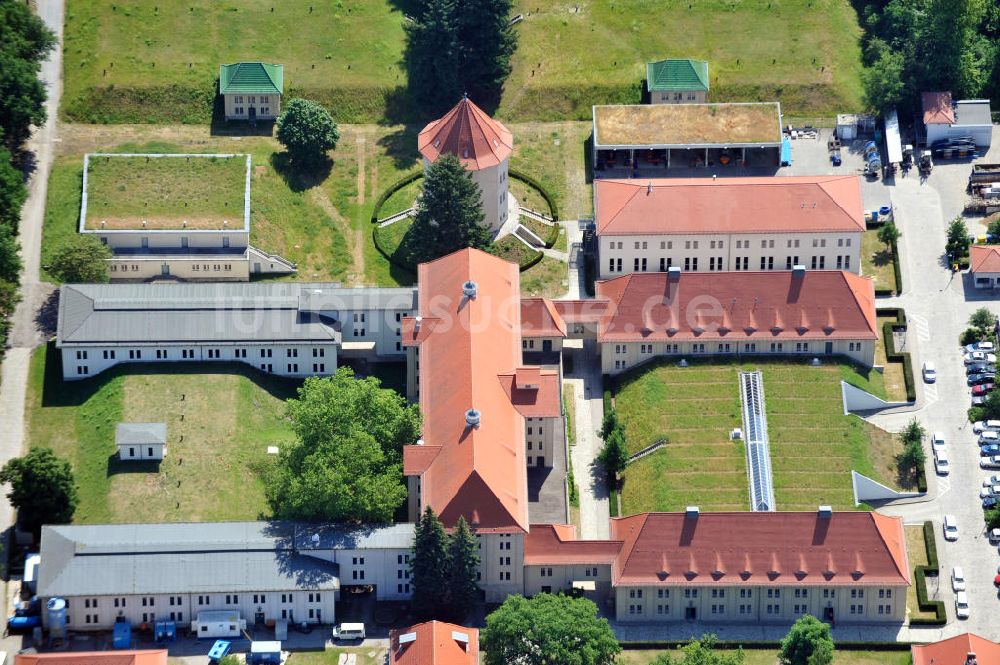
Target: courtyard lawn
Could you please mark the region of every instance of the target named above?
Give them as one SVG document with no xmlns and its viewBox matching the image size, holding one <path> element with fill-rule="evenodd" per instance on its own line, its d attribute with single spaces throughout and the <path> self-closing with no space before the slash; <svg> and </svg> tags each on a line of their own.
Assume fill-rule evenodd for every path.
<svg viewBox="0 0 1000 665">
<path fill-rule="evenodd" d="M 910 665 L 910 651 L 906 648 L 892 651 L 860 651 L 834 650 L 833 665 Z M 648 665 L 662 651 L 646 650 L 626 650 L 621 653 L 616 660 L 617 665 Z M 775 665 L 778 661 L 778 651 L 773 649 L 746 649 L 744 652 L 746 665 Z"/>
<path fill-rule="evenodd" d="M 90 229 L 180 229 L 185 227 L 195 229 L 222 229 L 226 220 L 230 229 L 243 229 L 247 165 L 245 154 L 228 157 L 167 157 L 159 158 L 92 155 L 89 160 L 87 189 L 88 199 L 86 227 Z"/>
<path fill-rule="evenodd" d="M 883 324 L 887 322 L 896 322 L 896 316 L 891 317 L 877 317 L 877 328 L 880 336 L 876 343 L 875 356 L 875 363 L 884 367 L 883 380 L 888 399 L 892 401 L 906 401 L 906 392 L 903 366 L 901 362 L 887 363 L 884 340 L 882 336 Z"/>
<path fill-rule="evenodd" d="M 299 382 L 267 376 L 241 364 L 175 364 L 120 366 L 85 381 L 62 382 L 58 353 L 52 345 L 38 349 L 32 359 L 26 406 L 28 440 L 31 447 L 49 447 L 72 463 L 81 498 L 74 521 L 80 523 L 167 522 L 257 519 L 267 511 L 260 474 L 270 462 L 265 449 L 290 443 L 295 438 L 284 416 L 284 400 L 292 396 Z M 168 452 L 164 462 L 124 463 L 117 459 L 114 438 L 116 424 L 122 422 L 167 422 Z"/>
<path fill-rule="evenodd" d="M 763 370 L 776 503 L 779 510 L 810 510 L 821 504 L 831 504 L 837 509 L 854 509 L 849 472 L 853 469 L 891 485 L 895 485 L 894 438 L 856 417 L 842 414 L 840 379 L 844 380 L 884 397 L 880 374 L 873 371 L 863 375 L 848 364 L 829 363 L 817 368 L 798 362 L 762 358 L 753 362 L 707 362 L 681 368 L 666 360 L 638 368 L 620 381 L 615 398 L 616 408 L 625 426 L 629 450 L 633 453 L 664 438 L 667 445 L 627 467 L 622 495 L 624 514 L 653 510 L 681 510 L 687 505 L 698 505 L 704 510 L 749 510 L 744 445 L 729 439 L 731 429 L 743 426 L 737 373 L 745 368 Z"/>
<path fill-rule="evenodd" d="M 287 665 L 338 665 L 341 654 L 357 654 L 356 665 L 383 665 L 386 661 L 387 654 L 385 648 L 375 647 L 360 647 L 356 648 L 329 648 L 324 651 L 306 652 L 293 652 L 287 661 Z"/>
<path fill-rule="evenodd" d="M 893 268 L 893 256 L 883 243 L 878 240 L 877 230 L 866 230 L 862 235 L 862 274 L 873 278 L 876 291 L 882 289 L 895 291 L 898 289 Z"/>
<path fill-rule="evenodd" d="M 375 0 L 318 4 L 301 0 L 246 0 L 240 3 L 193 3 L 176 0 L 134 0 L 126 5 L 112 0 L 69 0 L 66 10 L 63 117 L 74 121 L 107 123 L 164 122 L 207 123 L 211 117 L 219 65 L 249 58 L 285 65 L 285 99 L 301 95 L 326 104 L 340 123 L 412 119 L 416 112 L 405 91 L 406 75 L 402 68 L 405 21 L 400 3 Z M 640 102 L 646 62 L 663 57 L 699 57 L 710 61 L 711 101 L 780 100 L 785 116 L 826 116 L 861 108 L 859 25 L 849 0 L 789 0 L 771 3 L 734 3 L 730 0 L 632 0 L 567 4 L 553 0 L 522 0 L 513 10 L 525 17 L 518 25 L 519 44 L 500 104 L 499 117 L 510 121 L 586 119 L 593 103 Z"/>
<path fill-rule="evenodd" d="M 906 545 L 909 562 L 912 567 L 927 565 L 927 550 L 924 538 L 922 524 L 904 526 Z M 929 619 L 937 618 L 934 611 L 926 612 L 920 610 L 917 598 L 916 580 L 907 589 L 907 596 L 906 603 L 908 619 L 918 618 Z M 941 575 L 937 578 L 927 577 L 928 592 L 931 592 L 933 585 L 940 584 L 942 580 Z M 947 572 L 943 578 L 947 579 Z M 950 584 L 945 581 L 945 585 Z"/>
</svg>

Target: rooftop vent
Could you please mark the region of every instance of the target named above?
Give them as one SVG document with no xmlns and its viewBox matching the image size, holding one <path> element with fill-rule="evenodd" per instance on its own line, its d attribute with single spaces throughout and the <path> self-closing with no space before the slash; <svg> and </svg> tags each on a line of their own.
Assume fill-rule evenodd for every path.
<svg viewBox="0 0 1000 665">
<path fill-rule="evenodd" d="M 804 277 L 806 270 L 805 266 L 801 264 L 797 264 L 793 266 L 792 272 L 793 278 L 800 278 Z"/>
<path fill-rule="evenodd" d="M 648 195 L 652 194 L 653 190 L 653 186 L 651 181 L 649 181 L 647 185 L 647 192 L 646 190 L 647 195 Z"/>
<path fill-rule="evenodd" d="M 400 645 L 412 643 L 416 641 L 417 637 L 416 632 L 409 632 L 411 633 L 406 633 L 400 636 L 398 641 Z"/>
<path fill-rule="evenodd" d="M 476 409 L 472 408 L 465 412 L 465 417 L 467 425 L 478 429 L 480 425 L 481 421 L 481 413 Z"/>
<path fill-rule="evenodd" d="M 670 266 L 667 271 L 669 280 L 674 281 L 679 280 L 681 273 L 681 268 L 674 266 Z"/>
<path fill-rule="evenodd" d="M 828 518 L 832 517 L 832 507 L 829 505 L 820 505 L 818 508 L 818 513 L 819 517 L 824 518 Z"/>
<path fill-rule="evenodd" d="M 453 640 L 463 645 L 463 650 L 468 651 L 470 639 L 468 634 L 463 632 L 457 631 L 452 631 L 451 635 Z"/>
<path fill-rule="evenodd" d="M 417 315 L 415 318 L 414 328 L 415 332 L 419 332 L 421 329 L 422 320 L 422 316 Z"/>
<path fill-rule="evenodd" d="M 700 511 L 698 506 L 687 506 L 685 512 L 685 517 L 688 518 L 697 519 L 699 515 Z"/>
<path fill-rule="evenodd" d="M 475 281 L 470 280 L 464 282 L 462 286 L 462 292 L 464 296 L 472 300 L 476 299 L 478 287 Z"/>
</svg>

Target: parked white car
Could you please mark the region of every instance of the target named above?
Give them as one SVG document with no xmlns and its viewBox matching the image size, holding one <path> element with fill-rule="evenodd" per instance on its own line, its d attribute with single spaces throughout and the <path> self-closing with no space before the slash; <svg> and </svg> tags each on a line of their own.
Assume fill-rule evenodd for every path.
<svg viewBox="0 0 1000 665">
<path fill-rule="evenodd" d="M 966 352 L 973 352 L 978 351 L 987 352 L 991 352 L 995 351 L 993 342 L 987 341 L 980 341 L 980 342 L 969 344 L 964 347 Z"/>
<path fill-rule="evenodd" d="M 993 497 L 1000 496 L 1000 485 L 993 485 L 991 486 L 984 486 L 980 491 L 980 498 L 983 499 L 989 497 Z"/>
<path fill-rule="evenodd" d="M 973 351 L 965 354 L 964 359 L 965 364 L 970 364 L 979 362 L 983 362 L 991 364 L 996 364 L 996 356 L 992 353 L 988 353 L 981 351 Z"/>
<path fill-rule="evenodd" d="M 963 569 L 959 566 L 953 567 L 951 579 L 953 591 L 958 592 L 967 590 L 966 581 Z"/>
<path fill-rule="evenodd" d="M 958 530 L 956 517 L 952 514 L 946 514 L 943 519 L 943 535 L 946 541 L 958 541 Z"/>
<path fill-rule="evenodd" d="M 977 434 L 983 433 L 985 431 L 1000 431 L 1000 420 L 987 420 L 985 421 L 976 421 L 973 425 L 973 432 Z"/>
<path fill-rule="evenodd" d="M 943 447 L 934 449 L 934 456 L 935 470 L 938 475 L 949 475 L 950 471 L 950 462 L 947 450 Z"/>
<path fill-rule="evenodd" d="M 995 443 L 1000 443 L 1000 433 L 991 430 L 987 430 L 980 433 L 978 439 L 980 445 Z"/>
<path fill-rule="evenodd" d="M 994 485 L 1000 485 L 1000 475 L 992 475 L 986 478 L 985 478 L 983 482 L 983 486 L 986 487 Z"/>
<path fill-rule="evenodd" d="M 931 436 L 931 440 L 932 450 L 941 450 L 945 449 L 945 441 L 943 433 L 939 432 L 933 432 Z"/>
<path fill-rule="evenodd" d="M 980 467 L 984 469 L 1000 469 L 1000 456 L 993 456 L 991 457 L 981 457 L 980 462 Z"/>
<path fill-rule="evenodd" d="M 965 591 L 961 591 L 956 594 L 955 607 L 956 617 L 960 619 L 965 619 L 969 618 L 970 614 L 967 594 Z"/>
<path fill-rule="evenodd" d="M 1000 543 L 1000 528 L 994 528 L 988 532 L 988 538 L 989 542 L 995 544 Z M 998 566 L 998 573 L 1000 573 L 1000 566 Z"/>
<path fill-rule="evenodd" d="M 936 383 L 937 375 L 935 366 L 933 362 L 923 362 L 922 371 L 923 378 L 926 383 Z"/>
</svg>

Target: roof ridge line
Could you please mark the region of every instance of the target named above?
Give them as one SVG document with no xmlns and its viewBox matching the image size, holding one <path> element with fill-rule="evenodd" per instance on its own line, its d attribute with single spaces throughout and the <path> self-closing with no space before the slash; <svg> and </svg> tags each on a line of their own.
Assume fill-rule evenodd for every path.
<svg viewBox="0 0 1000 665">
<path fill-rule="evenodd" d="M 626 184 L 632 184 L 635 190 L 632 195 L 627 198 L 614 214 L 602 227 L 597 230 L 601 232 L 613 223 L 615 220 L 627 206 L 630 202 L 631 203 L 638 194 L 641 188 L 638 183 L 632 183 L 628 181 L 625 181 Z"/>
<path fill-rule="evenodd" d="M 839 202 L 838 198 L 832 195 L 825 186 L 828 183 L 854 177 L 855 176 L 831 176 L 822 180 L 817 180 L 814 184 L 818 186 L 836 206 L 844 212 L 852 221 L 856 221 L 848 210 Z M 864 229 L 864 222 L 863 219 L 860 223 L 861 228 Z"/>
</svg>

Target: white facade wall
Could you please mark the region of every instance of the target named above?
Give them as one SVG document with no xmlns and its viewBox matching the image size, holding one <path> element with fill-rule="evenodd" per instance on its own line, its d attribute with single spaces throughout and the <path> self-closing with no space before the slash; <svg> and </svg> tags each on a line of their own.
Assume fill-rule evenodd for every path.
<svg viewBox="0 0 1000 665">
<path fill-rule="evenodd" d="M 977 288 L 993 288 L 1000 287 L 1000 273 L 980 272 L 974 272 L 972 274 L 974 286 Z"/>
<path fill-rule="evenodd" d="M 526 565 L 524 571 L 524 595 L 531 596 L 541 593 L 557 593 L 561 591 L 569 591 L 575 581 L 593 581 L 599 591 L 605 591 L 610 588 L 611 580 L 611 566 L 606 564 L 575 564 L 573 565 L 554 565 L 548 566 Z"/>
<path fill-rule="evenodd" d="M 508 194 L 509 158 L 499 165 L 470 171 L 473 181 L 480 187 L 482 206 L 484 217 L 483 224 L 495 232 L 499 230 L 508 219 Z M 430 167 L 431 162 L 424 158 L 424 166 L 425 170 Z"/>
<path fill-rule="evenodd" d="M 535 418 L 529 417 L 525 419 L 526 445 L 526 463 L 528 467 L 539 466 L 552 466 L 554 458 L 554 446 L 558 440 L 561 445 L 562 437 L 557 436 L 563 426 L 561 418 Z"/>
<path fill-rule="evenodd" d="M 409 570 L 411 554 L 411 548 L 387 548 L 385 549 L 343 549 L 310 551 L 308 556 L 339 564 L 340 568 L 340 587 L 374 585 L 377 600 L 405 600 L 411 597 L 410 576 Z"/>
<path fill-rule="evenodd" d="M 606 279 L 636 272 L 664 272 L 670 267 L 679 267 L 685 271 L 734 271 L 789 270 L 798 263 L 812 270 L 830 270 L 841 269 L 860 275 L 862 233 L 860 229 L 853 233 L 812 233 L 780 234 L 776 233 L 662 235 L 601 235 L 598 242 L 600 279 Z"/>
<path fill-rule="evenodd" d="M 551 338 L 522 338 L 522 351 L 527 352 L 549 352 L 547 351 L 561 352 L 563 345 L 563 339 L 560 337 L 555 337 Z"/>
<path fill-rule="evenodd" d="M 617 374 L 660 356 L 694 357 L 701 356 L 739 356 L 745 358 L 752 356 L 795 355 L 820 358 L 830 355 L 844 356 L 866 367 L 874 365 L 875 340 L 779 340 L 771 341 L 761 340 L 749 341 L 741 340 L 739 334 L 734 334 L 732 339 L 727 341 L 681 342 L 674 343 L 660 342 L 601 342 L 602 372 L 606 374 Z"/>
<path fill-rule="evenodd" d="M 255 593 L 179 593 L 173 594 L 73 597 L 67 597 L 67 626 L 71 631 L 110 630 L 118 617 L 123 617 L 134 625 L 153 622 L 157 619 L 170 619 L 187 626 L 195 620 L 199 612 L 211 610 L 238 610 L 248 625 L 253 624 L 258 613 L 263 613 L 263 620 L 291 619 L 313 623 L 335 623 L 335 604 L 340 592 L 334 591 L 309 591 L 294 589 L 261 590 Z"/>
<path fill-rule="evenodd" d="M 118 256 L 109 260 L 109 277 L 112 282 L 145 281 L 155 277 L 170 276 L 190 281 L 207 281 L 218 282 L 239 281 L 244 282 L 249 280 L 249 262 L 245 253 L 225 257 L 213 256 L 205 258 L 182 257 L 167 255 L 148 255 Z"/>
<path fill-rule="evenodd" d="M 367 344 L 374 343 L 374 353 L 380 357 L 387 357 L 401 361 L 405 358 L 406 350 L 402 346 L 402 318 L 410 315 L 409 310 L 384 309 L 345 311 L 339 318 L 341 325 L 342 340 L 345 346 L 351 343 Z M 349 352 L 345 349 L 344 356 Z"/>
<path fill-rule="evenodd" d="M 502 602 L 509 595 L 522 593 L 524 588 L 524 565 L 523 561 L 524 541 L 524 533 L 479 533 L 480 575 L 479 585 L 484 590 L 486 602 Z"/>
<path fill-rule="evenodd" d="M 63 379 L 68 380 L 83 379 L 97 374 L 120 363 L 137 362 L 190 362 L 235 361 L 251 365 L 265 372 L 290 377 L 323 376 L 336 372 L 338 351 L 337 345 L 332 343 L 317 343 L 232 344 L 228 343 L 194 344 L 146 344 L 130 346 L 115 345 L 63 346 L 61 350 L 63 365 Z"/>
<path fill-rule="evenodd" d="M 181 253 L 185 248 L 244 249 L 249 245 L 249 231 L 243 228 L 243 210 L 234 210 L 230 226 L 233 230 L 204 231 L 191 229 L 161 230 L 105 231 L 88 230 L 84 233 L 92 233 L 113 250 L 132 249 L 160 249 L 164 248 L 177 249 Z"/>
<path fill-rule="evenodd" d="M 691 91 L 672 91 L 668 92 L 660 91 L 652 91 L 650 94 L 650 104 L 674 104 L 695 103 L 702 104 L 707 102 L 707 91 L 697 90 Z"/>
<path fill-rule="evenodd" d="M 663 622 L 693 620 L 712 622 L 792 623 L 804 614 L 811 614 L 823 620 L 831 618 L 838 623 L 901 623 L 906 617 L 906 586 L 888 587 L 865 586 L 853 587 L 764 587 L 760 586 L 726 587 L 675 586 L 669 587 L 646 587 L 620 586 L 615 589 L 616 619 L 623 622 Z"/>
<path fill-rule="evenodd" d="M 256 119 L 269 120 L 277 118 L 281 112 L 281 95 L 249 95 L 223 94 L 226 120 L 248 120 L 251 116 L 251 109 L 253 109 Z"/>
<path fill-rule="evenodd" d="M 165 457 L 167 450 L 167 446 L 161 443 L 134 443 L 132 444 L 118 444 L 118 451 L 119 459 L 123 461 L 134 461 L 161 460 Z"/>
</svg>

